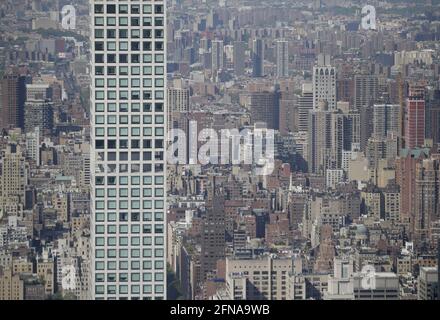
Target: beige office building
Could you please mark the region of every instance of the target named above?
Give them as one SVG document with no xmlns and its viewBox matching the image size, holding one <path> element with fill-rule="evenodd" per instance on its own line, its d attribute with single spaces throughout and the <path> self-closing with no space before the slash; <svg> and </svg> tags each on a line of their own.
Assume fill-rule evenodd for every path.
<svg viewBox="0 0 440 320">
<path fill-rule="evenodd" d="M 288 288 L 289 274 L 293 268 L 293 261 L 291 257 L 284 257 L 262 256 L 264 257 L 249 260 L 243 259 L 226 258 L 226 298 L 232 300 L 246 299 L 249 300 L 287 300 L 289 296 Z"/>
</svg>

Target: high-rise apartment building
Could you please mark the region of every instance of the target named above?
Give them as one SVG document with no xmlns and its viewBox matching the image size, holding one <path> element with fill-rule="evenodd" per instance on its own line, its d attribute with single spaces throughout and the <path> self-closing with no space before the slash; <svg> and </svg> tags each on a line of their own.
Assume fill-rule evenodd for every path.
<svg viewBox="0 0 440 320">
<path fill-rule="evenodd" d="M 360 116 L 359 111 L 351 110 L 344 114 L 344 150 L 351 151 L 358 150 L 360 145 L 360 126 L 361 128 L 360 120 Z"/>
<path fill-rule="evenodd" d="M 373 121 L 374 117 L 373 115 L 374 111 L 373 106 L 377 99 L 379 87 L 378 82 L 378 77 L 371 75 L 355 75 L 354 80 L 354 107 L 360 114 L 360 144 L 361 150 L 365 150 L 368 140 L 371 136 L 373 132 Z"/>
<path fill-rule="evenodd" d="M 415 207 L 414 230 L 414 236 L 419 241 L 427 241 L 430 237 L 431 223 L 437 221 L 439 218 L 439 208 L 438 210 L 439 197 L 438 193 L 439 187 L 439 161 L 435 159 L 425 159 L 416 164 L 415 189 Z"/>
<path fill-rule="evenodd" d="M 213 40 L 212 43 L 212 61 L 211 66 L 213 74 L 222 69 L 224 64 L 224 44 L 222 40 Z"/>
<path fill-rule="evenodd" d="M 165 149 L 167 112 L 166 99 L 166 52 L 165 48 L 166 4 L 163 0 L 148 2 L 137 0 L 128 1 L 92 0 L 90 13 L 91 27 L 91 160 L 91 299 L 120 299 L 145 300 L 166 298 L 166 264 L 165 260 L 166 218 L 166 170 Z"/>
<path fill-rule="evenodd" d="M 176 128 L 180 127 L 179 123 L 182 119 L 182 114 L 189 112 L 189 99 L 190 93 L 189 89 L 185 88 L 173 87 L 169 87 L 171 88 L 167 88 L 167 95 L 168 117 L 168 121 L 169 129 Z"/>
<path fill-rule="evenodd" d="M 336 68 L 330 65 L 330 56 L 324 55 L 320 55 L 318 59 L 318 64 L 313 69 L 313 108 L 318 110 L 320 102 L 328 103 L 328 109 L 332 111 L 336 109 Z"/>
<path fill-rule="evenodd" d="M 44 134 L 46 133 L 50 133 L 53 127 L 53 113 L 52 92 L 52 88 L 47 84 L 26 84 L 26 100 L 24 108 L 24 128 L 26 133 L 33 131 L 36 127 L 40 128 L 40 132 Z"/>
<path fill-rule="evenodd" d="M 211 273 L 215 271 L 217 267 L 217 261 L 225 258 L 225 249 L 226 245 L 225 240 L 225 209 L 224 205 L 225 199 L 223 194 L 219 193 L 212 195 L 212 199 L 208 203 L 207 211 L 202 225 L 201 254 L 200 261 L 202 278 L 205 280 L 209 279 Z"/>
<path fill-rule="evenodd" d="M 425 125 L 426 126 L 425 131 L 425 135 L 427 139 L 432 139 L 432 141 L 434 148 L 438 148 L 440 140 L 440 90 L 435 90 L 430 94 L 428 94 L 426 98 Z"/>
<path fill-rule="evenodd" d="M 32 132 L 28 132 L 26 135 L 26 156 L 29 158 L 34 160 L 37 167 L 40 163 L 40 149 L 39 151 L 40 143 L 40 131 L 39 127 L 36 127 Z"/>
<path fill-rule="evenodd" d="M 43 134 L 46 132 L 50 133 L 53 127 L 53 103 L 48 101 L 27 101 L 25 105 L 25 117 L 24 128 L 26 133 L 31 132 L 38 126 Z"/>
<path fill-rule="evenodd" d="M 277 77 L 281 78 L 286 77 L 288 76 L 289 70 L 289 61 L 288 42 L 285 40 L 279 40 L 277 41 L 276 42 L 276 47 Z"/>
<path fill-rule="evenodd" d="M 400 186 L 401 202 L 401 210 L 400 215 L 401 223 L 409 225 L 411 234 L 413 231 L 411 225 L 414 225 L 414 213 L 416 210 L 416 166 L 422 162 L 425 159 L 429 157 L 429 149 L 415 149 L 411 150 L 405 149 L 400 152 L 400 157 L 396 159 L 396 183 Z"/>
<path fill-rule="evenodd" d="M 260 77 L 264 76 L 264 43 L 262 39 L 254 39 L 253 41 L 252 56 L 252 76 L 255 77 Z"/>
<path fill-rule="evenodd" d="M 373 75 L 355 75 L 354 80 L 354 107 L 359 110 L 373 105 L 376 101 L 378 94 L 379 85 L 378 84 L 378 78 Z"/>
<path fill-rule="evenodd" d="M 308 125 L 309 111 L 313 109 L 313 91 L 312 84 L 308 83 L 302 85 L 302 92 L 298 99 L 298 131 L 308 132 Z"/>
<path fill-rule="evenodd" d="M 249 103 L 251 123 L 254 124 L 257 122 L 262 122 L 266 123 L 268 129 L 279 129 L 279 107 L 280 97 L 279 92 L 275 91 L 265 91 L 263 92 L 252 92 L 250 95 L 250 103 Z"/>
<path fill-rule="evenodd" d="M 374 104 L 373 123 L 373 133 L 376 138 L 385 138 L 391 133 L 395 135 L 399 135 L 401 131 L 400 130 L 401 123 L 400 118 L 400 105 L 380 104 Z"/>
<path fill-rule="evenodd" d="M 236 76 L 240 76 L 244 75 L 245 71 L 245 53 L 246 47 L 244 42 L 240 41 L 236 41 L 235 43 L 234 41 L 233 51 L 233 55 L 234 71 Z"/>
<path fill-rule="evenodd" d="M 11 215 L 16 216 L 21 214 L 25 204 L 26 186 L 27 185 L 28 169 L 21 147 L 15 144 L 9 144 L 2 153 L 0 159 L 0 218 L 4 216 Z"/>
<path fill-rule="evenodd" d="M 421 147 L 424 145 L 425 133 L 425 100 L 421 98 L 413 96 L 407 99 L 406 107 L 405 128 L 405 138 L 406 148 L 412 149 L 417 147 Z"/>
<path fill-rule="evenodd" d="M 0 130 L 18 127 L 23 128 L 24 122 L 24 105 L 26 97 L 26 76 L 22 75 L 19 70 L 11 69 L 0 79 Z"/>
<path fill-rule="evenodd" d="M 297 132 L 298 125 L 298 121 L 297 96 L 292 93 L 285 92 L 281 92 L 280 96 L 279 111 L 279 130 L 281 135 L 286 135 L 290 132 Z"/>
<path fill-rule="evenodd" d="M 383 191 L 384 208 L 385 220 L 395 222 L 400 222 L 400 209 L 401 197 L 399 187 L 395 184 L 389 184 Z"/>
<path fill-rule="evenodd" d="M 344 115 L 339 112 L 333 112 L 328 110 L 326 104 L 317 109 L 309 112 L 308 139 L 308 156 L 309 172 L 319 174 L 325 174 L 325 170 L 330 169 L 340 169 L 342 166 L 342 157 L 344 140 L 343 136 L 344 132 Z"/>
</svg>

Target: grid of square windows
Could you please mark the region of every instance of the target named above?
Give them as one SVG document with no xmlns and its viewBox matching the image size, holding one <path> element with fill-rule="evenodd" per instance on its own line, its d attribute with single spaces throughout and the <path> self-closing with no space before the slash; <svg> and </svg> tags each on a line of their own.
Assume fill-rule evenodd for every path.
<svg viewBox="0 0 440 320">
<path fill-rule="evenodd" d="M 92 88 L 91 92 L 92 108 L 92 136 L 95 170 L 93 174 L 93 220 L 92 227 L 94 290 L 95 298 L 162 299 L 165 294 L 165 211 L 166 194 L 164 182 L 165 168 L 165 155 L 164 144 L 166 124 L 164 99 L 165 81 L 165 42 L 164 28 L 165 22 L 164 1 L 127 1 L 95 0 L 92 16 L 93 31 L 92 36 Z"/>
</svg>

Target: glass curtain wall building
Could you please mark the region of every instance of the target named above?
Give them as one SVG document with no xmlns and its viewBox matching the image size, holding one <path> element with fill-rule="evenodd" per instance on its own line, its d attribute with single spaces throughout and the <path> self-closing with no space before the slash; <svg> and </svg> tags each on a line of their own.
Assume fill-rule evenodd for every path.
<svg viewBox="0 0 440 320">
<path fill-rule="evenodd" d="M 91 54 L 91 172 L 91 286 L 90 295 L 92 299 L 166 299 L 166 169 L 165 149 L 167 112 L 165 95 L 166 85 L 166 5 L 164 0 L 90 0 L 91 30 L 90 34 Z"/>
</svg>

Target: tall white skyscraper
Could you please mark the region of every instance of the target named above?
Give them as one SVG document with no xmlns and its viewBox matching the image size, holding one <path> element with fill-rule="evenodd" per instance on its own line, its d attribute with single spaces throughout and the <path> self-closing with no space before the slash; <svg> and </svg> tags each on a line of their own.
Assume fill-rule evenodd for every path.
<svg viewBox="0 0 440 320">
<path fill-rule="evenodd" d="M 90 0 L 91 8 L 91 158 L 91 299 L 166 299 L 166 259 L 165 255 L 166 227 L 166 165 L 165 152 L 166 128 L 166 55 L 165 46 L 166 6 L 164 0 L 149 1 L 133 0 Z"/>
<path fill-rule="evenodd" d="M 313 105 L 314 109 L 318 109 L 319 103 L 324 102 L 328 104 L 329 111 L 336 110 L 336 69 L 330 65 L 330 56 L 326 55 L 320 55 L 318 58 L 318 64 L 313 69 Z"/>
<path fill-rule="evenodd" d="M 276 43 L 277 73 L 277 77 L 281 78 L 284 77 L 288 77 L 289 68 L 288 43 L 286 40 L 277 40 Z"/>
</svg>

